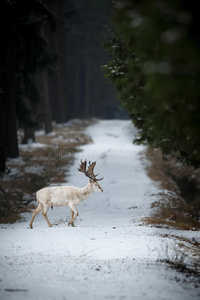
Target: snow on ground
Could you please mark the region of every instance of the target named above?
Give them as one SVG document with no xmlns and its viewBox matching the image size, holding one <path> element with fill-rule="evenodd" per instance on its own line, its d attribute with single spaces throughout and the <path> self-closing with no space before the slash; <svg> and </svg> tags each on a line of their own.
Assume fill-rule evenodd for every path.
<svg viewBox="0 0 200 300">
<path fill-rule="evenodd" d="M 30 152 L 34 150 L 34 149 L 47 147 L 47 145 L 45 144 L 34 142 L 33 142 L 30 140 L 28 144 L 21 144 L 19 145 L 19 149 L 22 151 L 28 151 Z"/>
<path fill-rule="evenodd" d="M 97 162 L 95 171 L 105 178 L 100 183 L 104 191 L 103 193 L 96 193 L 79 205 L 79 216 L 75 221 L 76 228 L 67 227 L 67 222 L 70 218 L 70 208 L 55 208 L 47 214 L 54 226 L 49 229 L 41 213 L 37 215 L 32 230 L 27 228 L 32 214 L 28 213 L 24 214 L 24 221 L 13 224 L 0 224 L 0 299 L 13 299 L 17 300 L 30 299 L 65 299 L 80 300 L 124 299 L 151 300 L 155 299 L 162 300 L 174 299 L 179 300 L 198 299 L 200 292 L 200 288 L 195 288 L 190 281 L 185 281 L 185 275 L 169 268 L 158 260 L 174 256 L 174 243 L 172 239 L 162 238 L 161 234 L 169 232 L 165 229 L 156 229 L 141 225 L 141 218 L 150 215 L 150 204 L 157 199 L 158 187 L 148 177 L 139 158 L 145 147 L 132 145 L 132 139 L 136 132 L 129 121 L 111 120 L 113 121 L 101 121 L 87 128 L 86 133 L 93 138 L 94 143 L 82 147 L 82 151 L 77 154 L 73 165 L 70 169 L 69 185 L 83 186 L 87 184 L 87 178 L 77 170 L 81 158 Z M 176 235 L 195 236 L 200 233 L 176 231 Z"/>
</svg>

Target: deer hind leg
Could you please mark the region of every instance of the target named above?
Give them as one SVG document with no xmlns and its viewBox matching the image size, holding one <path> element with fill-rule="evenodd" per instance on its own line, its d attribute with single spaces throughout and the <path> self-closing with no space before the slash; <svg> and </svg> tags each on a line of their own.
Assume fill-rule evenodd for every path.
<svg viewBox="0 0 200 300">
<path fill-rule="evenodd" d="M 68 222 L 68 226 L 71 225 L 72 227 L 76 227 L 75 226 L 72 220 L 73 220 L 74 214 L 74 212 L 71 208 L 71 219 L 69 223 Z"/>
<path fill-rule="evenodd" d="M 43 209 L 43 205 L 40 203 L 39 203 L 37 208 L 34 210 L 33 215 L 31 219 L 30 224 L 29 223 L 30 228 L 34 228 L 32 226 L 36 215 Z"/>
<path fill-rule="evenodd" d="M 49 206 L 45 206 L 43 212 L 42 213 L 49 227 L 52 227 L 53 226 L 50 222 L 47 216 L 47 212 L 49 208 Z"/>
<path fill-rule="evenodd" d="M 74 221 L 79 214 L 79 213 L 76 207 L 74 206 L 69 207 L 71 208 L 71 219 L 69 223 L 68 222 L 68 226 L 71 225 L 72 227 L 76 227 L 74 225 Z M 75 212 L 75 217 L 74 215 Z"/>
</svg>

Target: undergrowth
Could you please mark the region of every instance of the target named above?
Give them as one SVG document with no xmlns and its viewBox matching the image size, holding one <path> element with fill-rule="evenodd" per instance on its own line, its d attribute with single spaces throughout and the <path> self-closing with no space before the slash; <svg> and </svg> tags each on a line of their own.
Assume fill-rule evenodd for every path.
<svg viewBox="0 0 200 300">
<path fill-rule="evenodd" d="M 198 288 L 200 285 L 200 263 L 198 259 L 197 260 L 193 260 L 189 262 L 188 261 L 187 249 L 185 248 L 180 251 L 179 244 L 177 248 L 176 249 L 175 247 L 173 252 L 169 253 L 168 249 L 168 245 L 166 243 L 166 258 L 164 259 L 160 259 L 156 260 L 160 263 L 163 263 L 168 267 L 177 271 L 180 273 L 184 273 L 185 276 L 181 278 L 176 276 L 175 280 L 179 281 L 182 280 L 183 282 L 190 281 L 190 283 L 193 283 L 194 287 Z M 181 237 L 174 236 L 174 238 L 178 239 Z M 192 242 L 190 241 L 186 241 L 190 244 Z"/>
</svg>

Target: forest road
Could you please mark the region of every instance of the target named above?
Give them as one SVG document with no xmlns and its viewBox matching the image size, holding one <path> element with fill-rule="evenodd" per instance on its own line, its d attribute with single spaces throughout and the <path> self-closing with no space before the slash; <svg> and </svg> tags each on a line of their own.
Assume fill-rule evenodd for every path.
<svg viewBox="0 0 200 300">
<path fill-rule="evenodd" d="M 74 163 L 70 168 L 69 176 L 67 184 L 81 187 L 87 184 L 88 180 L 83 174 L 77 171 L 81 159 L 86 159 L 97 162 L 95 173 L 104 178 L 100 183 L 104 191 L 103 193 L 95 193 L 88 199 L 82 202 L 78 207 L 79 215 L 75 222 L 76 228 L 66 226 L 71 216 L 69 208 L 61 207 L 48 212 L 48 217 L 53 225 L 52 229 L 48 227 L 41 213 L 36 216 L 32 231 L 28 226 L 32 213 L 25 213 L 23 221 L 12 224 L 0 224 L 0 300 L 31 300 L 35 299 L 64 300 L 100 300 L 104 299 L 129 300 L 170 300 L 195 300 L 199 299 L 200 289 L 193 277 L 187 278 L 185 274 L 170 268 L 163 262 L 164 258 L 174 260 L 177 245 L 175 240 L 168 238 L 169 229 L 149 227 L 143 224 L 142 219 L 150 214 L 151 203 L 158 200 L 159 186 L 146 175 L 145 166 L 148 162 L 140 159 L 146 147 L 133 145 L 132 140 L 136 132 L 130 121 L 114 120 L 102 120 L 88 127 L 85 132 L 92 138 L 93 143 L 83 146 L 80 152 L 76 154 Z M 199 236 L 199 232 L 192 232 L 173 230 L 174 234 L 190 238 Z"/>
</svg>

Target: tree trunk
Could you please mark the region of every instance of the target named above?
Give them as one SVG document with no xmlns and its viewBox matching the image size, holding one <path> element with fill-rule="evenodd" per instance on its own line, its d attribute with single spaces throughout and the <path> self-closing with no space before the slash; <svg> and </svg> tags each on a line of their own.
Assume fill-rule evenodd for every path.
<svg viewBox="0 0 200 300">
<path fill-rule="evenodd" d="M 47 73 L 48 72 L 44 71 L 42 73 L 42 79 L 43 87 L 42 85 L 43 91 L 42 95 L 43 111 L 43 120 L 45 128 L 45 133 L 47 134 L 53 131 L 52 126 L 51 112 L 50 103 L 49 95 L 48 82 L 48 78 Z"/>
<path fill-rule="evenodd" d="M 24 144 L 28 144 L 30 142 L 35 142 L 35 137 L 34 128 L 30 126 L 27 124 L 25 124 L 24 127 L 24 135 L 22 143 Z"/>
<path fill-rule="evenodd" d="M 58 72 L 53 75 L 49 75 L 49 89 L 51 104 L 51 108 L 54 109 L 53 114 L 54 118 L 57 122 L 62 123 L 70 119 L 71 115 L 71 109 L 68 95 L 67 80 L 66 81 L 67 75 L 66 50 L 66 6 L 67 8 L 66 0 L 61 0 L 57 2 L 52 0 L 48 0 L 48 4 L 53 12 L 58 16 L 56 20 L 57 24 L 56 28 L 56 32 L 48 34 L 48 37 L 50 41 L 50 44 L 54 52 L 58 54 L 58 60 L 56 63 L 56 68 L 58 68 Z"/>
<path fill-rule="evenodd" d="M 51 112 L 49 98 L 48 79 L 47 71 L 43 71 L 39 73 L 34 77 L 34 81 L 36 85 L 39 92 L 40 97 L 41 101 L 40 100 L 41 104 L 39 106 L 39 110 L 40 114 L 39 119 L 44 125 L 46 134 L 50 132 L 52 132 L 52 125 Z"/>
<path fill-rule="evenodd" d="M 0 67 L 0 172 L 5 172 L 6 166 L 6 154 L 5 135 L 5 100 L 4 93 L 3 74 L 3 69 L 4 68 Z M 3 23 L 4 19 L 0 11 L 0 31 L 3 42 L 4 42 L 4 34 L 2 28 L 3 30 Z M 4 62 L 4 56 L 3 47 L 0 47 L 0 66 L 3 66 Z"/>
<path fill-rule="evenodd" d="M 85 82 L 86 91 L 85 108 L 85 117 L 89 117 L 90 109 L 90 39 L 89 30 L 87 30 L 86 35 L 86 73 Z"/>
<path fill-rule="evenodd" d="M 78 61 L 76 62 L 75 73 L 75 89 L 74 93 L 75 93 L 73 109 L 73 117 L 78 117 L 81 118 L 82 116 L 83 118 L 81 109 L 80 104 L 80 62 Z"/>
<path fill-rule="evenodd" d="M 58 74 L 49 74 L 48 77 L 49 96 L 50 104 L 51 104 L 52 120 L 56 122 L 57 123 L 63 123 L 64 121 L 64 112 L 62 108 L 62 101 L 60 95 L 59 85 L 58 78 L 59 78 Z"/>
<path fill-rule="evenodd" d="M 0 172 L 5 172 L 6 166 L 6 153 L 5 136 L 5 108 L 3 96 L 3 94 L 0 90 Z M 2 86 L 2 82 L 0 79 L 0 86 Z M 1 73 L 0 75 L 1 77 Z"/>
<path fill-rule="evenodd" d="M 56 3 L 58 15 L 62 17 L 57 19 L 57 39 L 58 43 L 59 59 L 59 75 L 60 95 L 64 112 L 64 121 L 68 121 L 70 119 L 71 115 L 71 110 L 70 103 L 68 95 L 68 91 L 67 87 L 66 80 L 68 74 L 67 70 L 66 51 L 66 23 L 65 18 L 66 6 L 66 1 L 64 0 L 62 2 Z"/>
<path fill-rule="evenodd" d="M 17 129 L 16 106 L 16 82 L 15 57 L 14 26 L 14 9 L 11 5 L 7 14 L 7 18 L 3 20 L 7 22 L 4 24 L 4 28 L 6 27 L 5 43 L 4 47 L 5 51 L 4 56 L 4 80 L 5 110 L 6 116 L 5 120 L 6 124 L 6 151 L 7 157 L 16 158 L 19 154 L 18 148 L 17 133 Z"/>
</svg>

